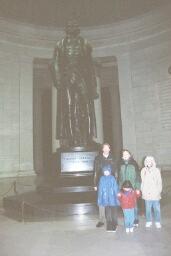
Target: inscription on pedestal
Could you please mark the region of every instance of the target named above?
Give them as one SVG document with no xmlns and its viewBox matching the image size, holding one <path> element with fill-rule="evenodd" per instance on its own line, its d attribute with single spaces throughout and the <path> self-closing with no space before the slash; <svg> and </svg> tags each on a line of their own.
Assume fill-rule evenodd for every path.
<svg viewBox="0 0 171 256">
<path fill-rule="evenodd" d="M 94 164 L 94 160 L 97 154 L 97 152 L 62 152 L 61 155 L 61 172 L 80 172 L 89 171 L 93 171 Z"/>
</svg>

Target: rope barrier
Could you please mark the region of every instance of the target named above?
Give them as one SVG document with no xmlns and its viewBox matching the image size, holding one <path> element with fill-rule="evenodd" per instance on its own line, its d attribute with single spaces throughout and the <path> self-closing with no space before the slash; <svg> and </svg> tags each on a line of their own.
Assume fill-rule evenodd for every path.
<svg viewBox="0 0 171 256">
<path fill-rule="evenodd" d="M 9 192 L 13 189 L 14 191 L 14 182 L 13 182 L 7 191 L 2 194 L 0 194 L 0 196 L 1 198 L 7 195 L 8 193 L 9 195 Z"/>
<path fill-rule="evenodd" d="M 11 190 L 13 189 L 14 194 L 18 194 L 17 189 L 18 184 L 19 186 L 28 187 L 33 187 L 33 185 L 29 184 L 23 184 L 19 182 L 14 181 L 14 183 L 13 181 L 9 188 L 8 190 L 7 188 L 7 191 L 1 194 L 0 193 L 0 198 L 2 198 L 7 195 L 8 195 Z"/>
</svg>

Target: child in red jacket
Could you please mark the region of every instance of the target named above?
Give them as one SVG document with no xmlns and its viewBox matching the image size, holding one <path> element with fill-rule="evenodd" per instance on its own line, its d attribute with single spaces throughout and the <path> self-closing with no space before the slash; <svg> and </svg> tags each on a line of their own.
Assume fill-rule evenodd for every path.
<svg viewBox="0 0 171 256">
<path fill-rule="evenodd" d="M 140 195 L 140 191 L 138 190 L 134 190 L 130 181 L 128 180 L 126 180 L 123 184 L 120 192 L 118 195 L 119 200 L 121 204 L 121 207 L 123 211 L 124 217 L 125 226 L 126 230 L 127 233 L 132 232 L 133 232 L 133 229 L 135 217 L 134 208 L 135 208 L 137 199 Z"/>
</svg>

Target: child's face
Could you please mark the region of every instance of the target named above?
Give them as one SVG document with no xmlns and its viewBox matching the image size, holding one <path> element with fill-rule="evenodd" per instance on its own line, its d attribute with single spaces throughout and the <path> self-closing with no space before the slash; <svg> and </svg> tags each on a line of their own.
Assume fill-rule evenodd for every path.
<svg viewBox="0 0 171 256">
<path fill-rule="evenodd" d="M 104 170 L 104 175 L 107 176 L 111 175 L 110 174 L 110 173 L 107 169 L 105 172 Z"/>
<path fill-rule="evenodd" d="M 128 151 L 124 151 L 123 153 L 123 157 L 122 155 L 123 160 L 128 161 L 130 158 L 130 153 Z"/>
<path fill-rule="evenodd" d="M 152 161 L 148 161 L 146 166 L 149 168 L 151 168 L 153 166 L 153 162 Z"/>
</svg>

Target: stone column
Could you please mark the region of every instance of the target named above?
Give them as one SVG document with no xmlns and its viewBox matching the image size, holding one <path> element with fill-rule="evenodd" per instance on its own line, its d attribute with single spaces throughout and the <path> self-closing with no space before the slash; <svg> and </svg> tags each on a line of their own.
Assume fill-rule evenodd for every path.
<svg viewBox="0 0 171 256">
<path fill-rule="evenodd" d="M 35 174 L 33 170 L 34 169 L 33 164 L 33 61 L 32 57 L 20 57 L 20 61 L 19 82 L 20 89 L 19 92 L 19 102 L 20 106 L 19 111 L 19 158 L 20 167 L 19 165 L 20 174 L 23 175 L 31 175 Z"/>
<path fill-rule="evenodd" d="M 133 102 L 131 74 L 130 59 L 129 53 L 119 56 L 117 56 L 118 63 L 119 83 L 120 94 L 121 112 L 122 128 L 123 144 L 123 148 L 125 148 L 129 149 L 134 156 L 137 157 L 136 153 L 136 140 L 135 119 Z"/>
<path fill-rule="evenodd" d="M 5 177 L 16 176 L 18 172 L 19 168 L 19 65 L 17 56 L 10 53 L 5 52 L 5 50 L 0 52 L 0 177 Z"/>
</svg>

